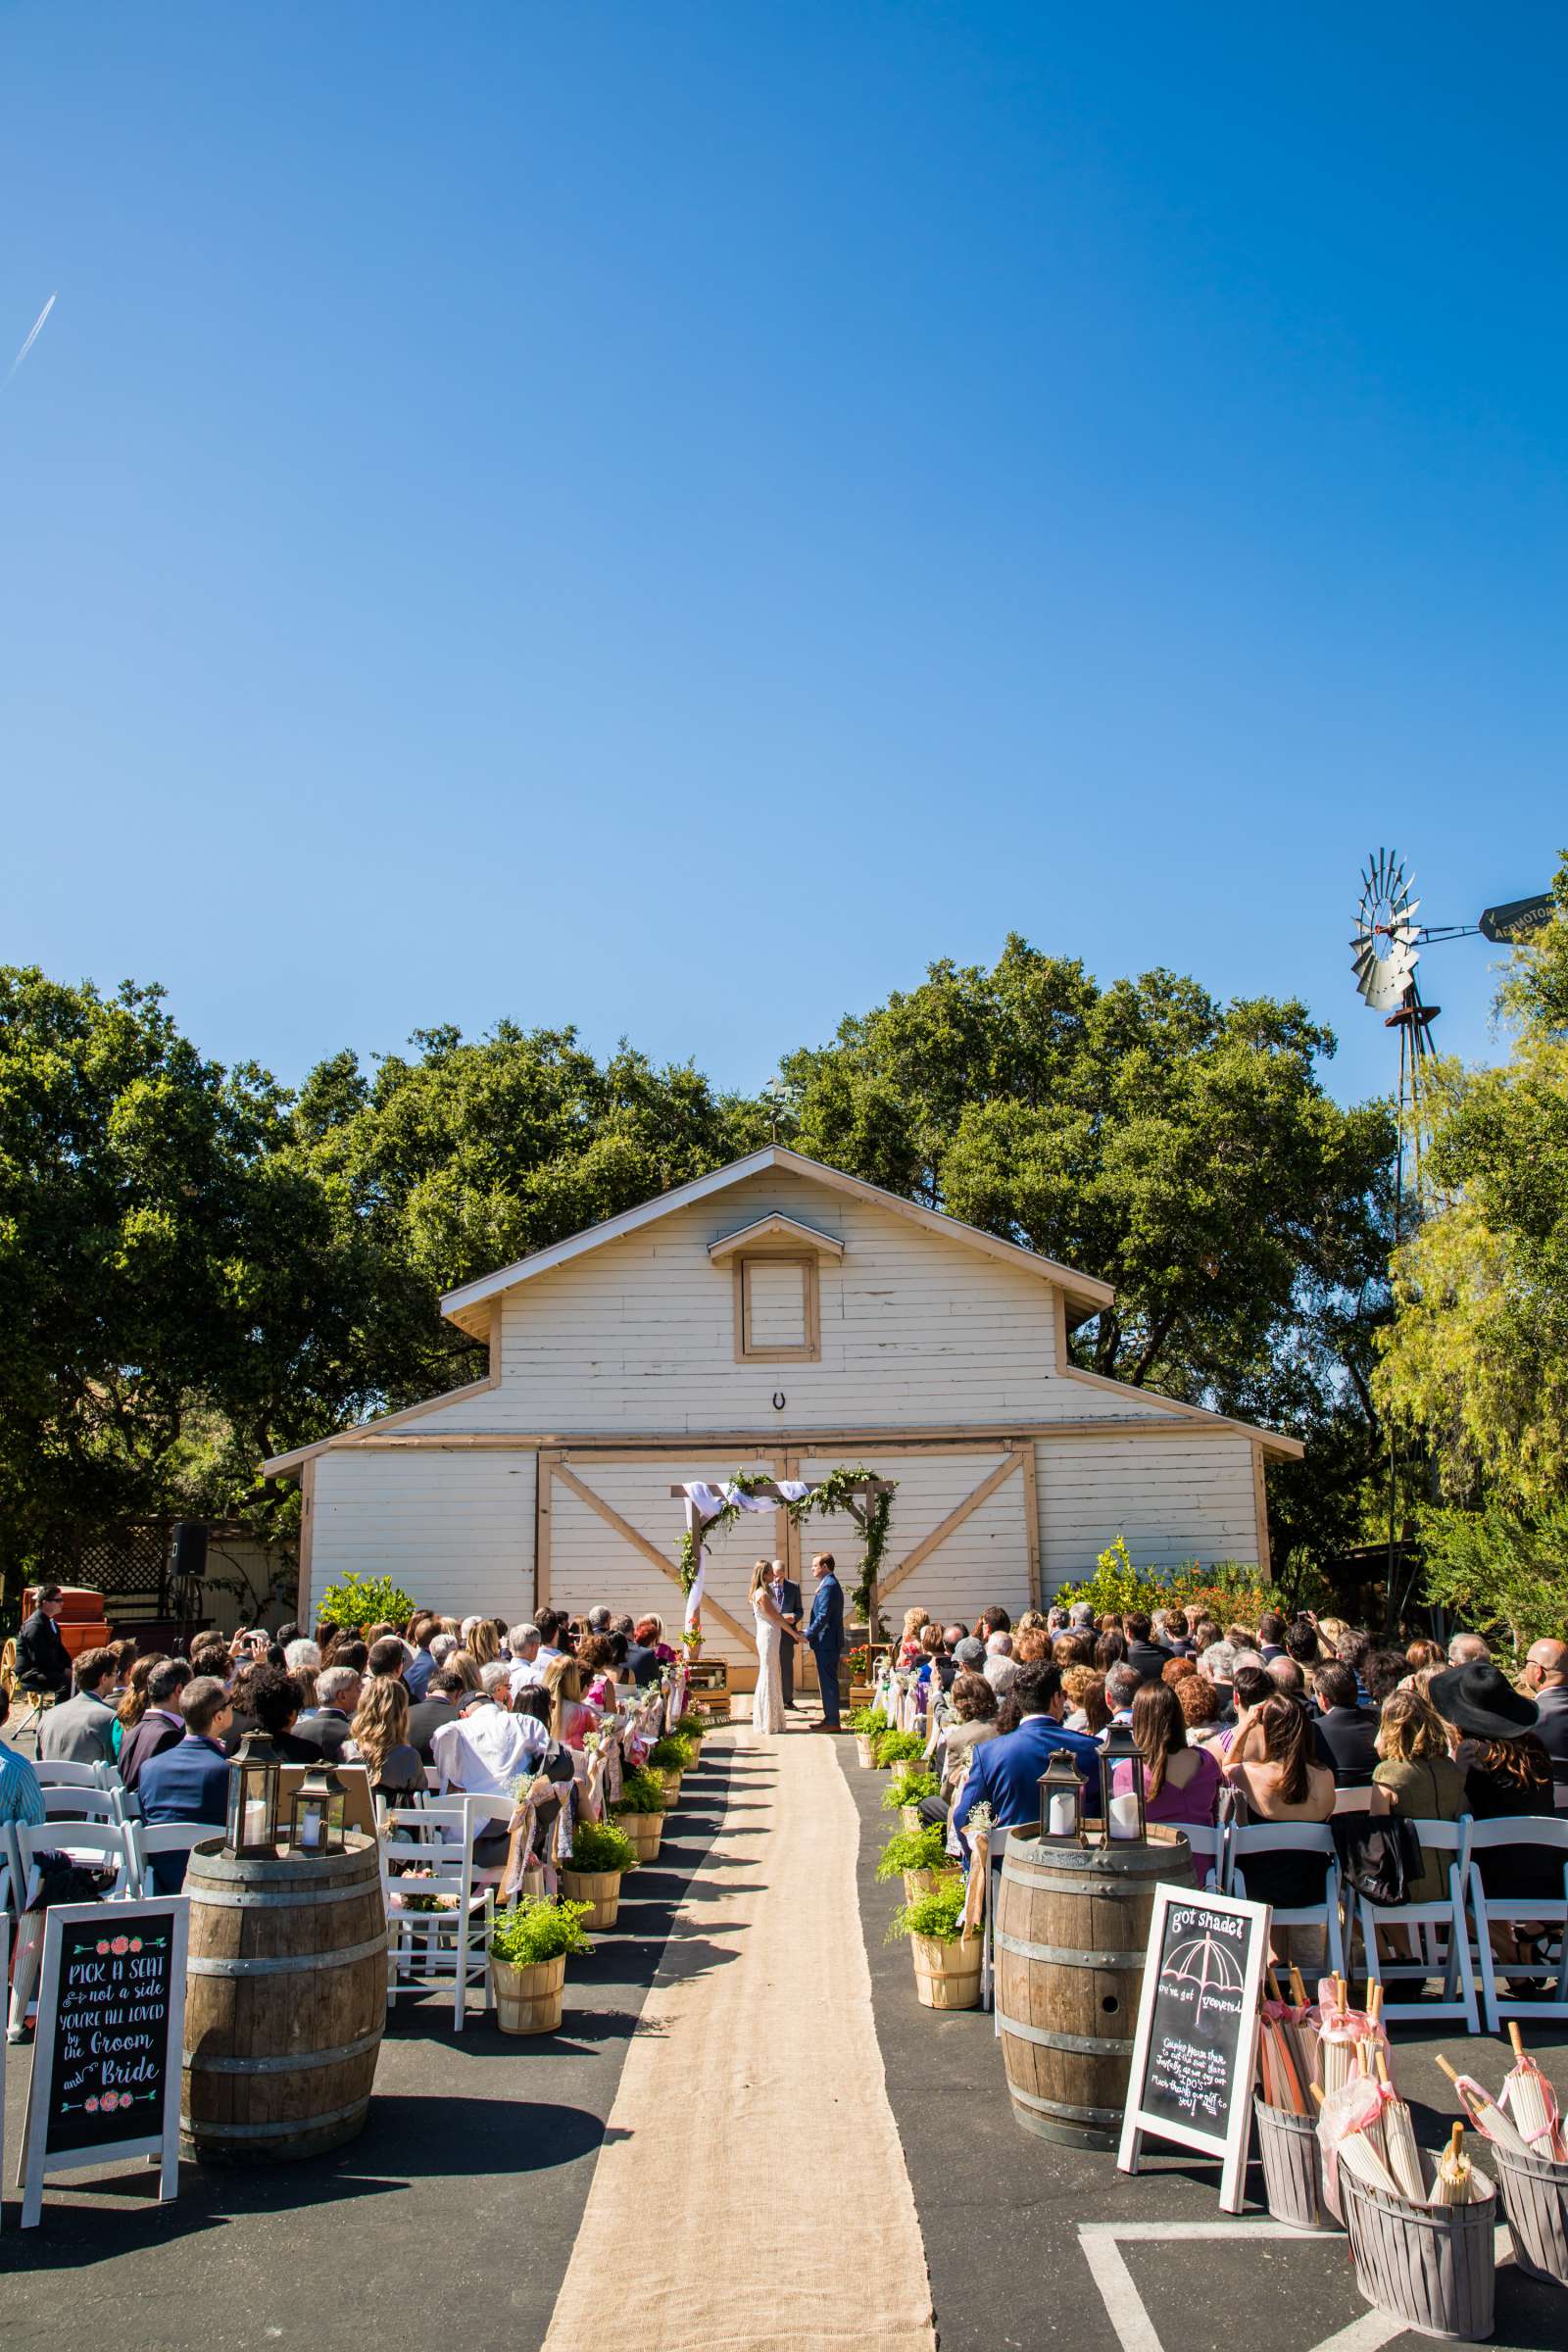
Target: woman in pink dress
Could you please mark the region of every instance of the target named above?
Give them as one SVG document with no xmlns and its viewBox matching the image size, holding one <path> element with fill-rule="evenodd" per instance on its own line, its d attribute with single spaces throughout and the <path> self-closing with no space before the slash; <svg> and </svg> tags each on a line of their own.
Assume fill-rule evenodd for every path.
<svg viewBox="0 0 1568 2352">
<path fill-rule="evenodd" d="M 545 1685 L 552 1698 L 551 1729 L 556 1739 L 568 1748 L 581 1751 L 588 1734 L 599 1729 L 599 1711 L 584 1702 L 581 1667 L 575 1657 L 563 1657 L 552 1662 L 545 1672 Z"/>
<path fill-rule="evenodd" d="M 1188 1744 L 1184 1713 L 1174 1690 L 1162 1682 L 1143 1684 L 1133 1701 L 1131 1727 L 1144 1760 L 1147 1819 L 1152 1823 L 1209 1825 L 1214 1821 L 1222 1775 L 1218 1760 L 1205 1748 Z M 1129 1762 L 1115 1767 L 1113 1794 L 1132 1791 L 1136 1767 Z"/>
</svg>

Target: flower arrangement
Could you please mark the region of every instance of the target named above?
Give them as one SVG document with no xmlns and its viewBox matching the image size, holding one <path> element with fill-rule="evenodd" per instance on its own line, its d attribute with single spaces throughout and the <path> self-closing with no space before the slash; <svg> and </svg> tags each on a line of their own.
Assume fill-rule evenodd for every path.
<svg viewBox="0 0 1568 2352">
<path fill-rule="evenodd" d="M 627 1773 L 623 1779 L 621 1795 L 610 1807 L 612 1815 L 655 1813 L 665 1809 L 668 1801 L 662 1782 L 652 1772 L 640 1769 Z"/>
<path fill-rule="evenodd" d="M 895 1811 L 906 1805 L 917 1805 L 926 1798 L 938 1795 L 940 1787 L 937 1777 L 928 1771 L 906 1768 L 895 1775 L 881 1801 L 884 1809 Z"/>
<path fill-rule="evenodd" d="M 847 1661 L 852 1682 L 864 1683 L 870 1675 L 873 1654 L 868 1644 L 859 1644 L 848 1650 Z"/>
<path fill-rule="evenodd" d="M 950 1882 L 900 1906 L 893 1916 L 885 1940 L 891 1942 L 909 1936 L 922 1936 L 947 1945 L 959 1941 L 962 1932 L 966 1887 L 963 1878 L 956 1874 Z"/>
<path fill-rule="evenodd" d="M 538 1965 L 558 1956 L 591 1951 L 593 1946 L 581 1924 L 593 1906 L 564 1898 L 536 1897 L 496 1915 L 489 1948 L 492 1958 L 509 1965 L 521 1968 Z"/>
<path fill-rule="evenodd" d="M 880 1881 L 893 1879 L 911 1871 L 956 1869 L 956 1865 L 946 1851 L 942 1828 L 927 1824 L 918 1831 L 899 1831 L 889 1838 L 876 1864 L 875 1876 Z"/>
<path fill-rule="evenodd" d="M 635 1847 L 626 1834 L 613 1823 L 596 1824 L 579 1821 L 573 1831 L 571 1852 L 566 1867 L 584 1874 L 622 1873 L 633 1868 L 637 1859 Z"/>
</svg>

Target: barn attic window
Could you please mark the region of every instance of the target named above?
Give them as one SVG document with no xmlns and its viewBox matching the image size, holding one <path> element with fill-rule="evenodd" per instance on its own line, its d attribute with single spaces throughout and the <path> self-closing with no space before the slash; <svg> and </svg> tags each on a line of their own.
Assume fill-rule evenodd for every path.
<svg viewBox="0 0 1568 2352">
<path fill-rule="evenodd" d="M 775 1212 L 710 1244 L 708 1253 L 716 1267 L 731 1269 L 734 1292 L 735 1359 L 739 1362 L 794 1362 L 821 1360 L 820 1262 L 842 1259 L 845 1246 L 836 1237 Z"/>
</svg>

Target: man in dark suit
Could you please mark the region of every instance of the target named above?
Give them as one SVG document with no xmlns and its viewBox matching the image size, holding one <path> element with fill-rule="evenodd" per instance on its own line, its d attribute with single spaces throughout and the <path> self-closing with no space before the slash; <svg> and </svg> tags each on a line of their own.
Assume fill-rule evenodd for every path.
<svg viewBox="0 0 1568 2352">
<path fill-rule="evenodd" d="M 317 1679 L 317 1705 L 299 1715 L 292 1728 L 292 1737 L 327 1762 L 336 1761 L 350 1736 L 352 1720 L 362 1694 L 362 1678 L 350 1667 L 324 1668 Z M 428 1701 L 410 1709 L 411 1723 Z"/>
<path fill-rule="evenodd" d="M 1286 1638 L 1288 1629 L 1284 1618 L 1275 1612 L 1266 1612 L 1259 1618 L 1258 1641 L 1259 1653 L 1265 1666 L 1271 1666 L 1276 1659 L 1286 1655 Z"/>
<path fill-rule="evenodd" d="M 466 1702 L 471 1695 L 461 1674 L 439 1669 L 431 1681 L 426 1697 L 411 1709 L 407 1738 L 419 1753 L 422 1762 L 430 1765 L 434 1761 L 431 1744 L 435 1735 L 447 1725 L 457 1721 Z M 302 1718 L 295 1728 L 297 1734 L 304 1728 L 308 1719 Z"/>
<path fill-rule="evenodd" d="M 1128 1645 L 1125 1663 L 1135 1671 L 1143 1682 L 1158 1681 L 1173 1652 L 1151 1642 L 1152 1620 L 1148 1614 L 1131 1613 L 1124 1620 Z"/>
<path fill-rule="evenodd" d="M 840 1729 L 839 1663 L 843 1648 L 844 1602 L 833 1554 L 823 1553 L 813 1557 L 812 1570 L 815 1583 L 811 1612 L 806 1630 L 806 1639 L 814 1655 L 824 1718 L 812 1730 L 833 1733 Z"/>
<path fill-rule="evenodd" d="M 969 1771 L 952 1818 L 960 1833 L 974 1803 L 989 1803 L 997 1827 L 1030 1827 L 1040 1822 L 1039 1782 L 1053 1753 L 1064 1749 L 1076 1764 L 1090 1793 L 1098 1788 L 1100 1747 L 1092 1736 L 1066 1730 L 1059 1720 L 1063 1707 L 1060 1668 L 1051 1661 L 1030 1661 L 1019 1667 L 1009 1693 L 1021 1712 L 1018 1730 L 973 1746 Z"/>
<path fill-rule="evenodd" d="M 142 1769 L 156 1755 L 179 1742 L 184 1738 L 184 1725 L 179 1710 L 179 1694 L 192 1678 L 191 1668 L 185 1659 L 170 1658 L 162 1660 L 149 1674 L 147 1686 L 147 1707 L 140 1721 L 124 1736 L 119 1760 L 120 1777 L 126 1791 L 137 1791 Z"/>
<path fill-rule="evenodd" d="M 624 1638 L 627 1645 L 624 1662 L 635 1687 L 645 1688 L 657 1678 L 659 1663 L 657 1652 L 651 1645 L 637 1642 L 635 1636 L 635 1622 L 628 1613 L 614 1619 L 612 1632 Z"/>
<path fill-rule="evenodd" d="M 802 1614 L 802 1597 L 800 1586 L 786 1577 L 785 1563 L 775 1559 L 770 1564 L 772 1573 L 768 1590 L 787 1626 L 793 1629 L 800 1628 Z M 795 1701 L 795 1663 L 797 1644 L 787 1637 L 781 1643 L 781 1675 L 783 1701 L 786 1708 L 793 1708 Z"/>
<path fill-rule="evenodd" d="M 72 1680 L 71 1660 L 56 1625 L 64 1604 L 62 1590 L 54 1584 L 38 1589 L 34 1613 L 24 1622 L 17 1637 L 17 1683 L 24 1690 L 51 1694 L 58 1702 L 69 1698 Z"/>
<path fill-rule="evenodd" d="M 1348 1665 L 1336 1661 L 1320 1665 L 1313 1680 L 1319 1711 L 1313 1726 L 1317 1760 L 1333 1770 L 1338 1788 L 1371 1787 L 1378 1758 L 1376 1750 L 1378 1716 L 1374 1710 L 1357 1706 L 1356 1676 Z"/>
<path fill-rule="evenodd" d="M 1568 1644 L 1549 1637 L 1535 1643 L 1528 1652 L 1524 1672 L 1525 1691 L 1534 1698 L 1538 1709 L 1537 1736 L 1552 1760 L 1554 1781 L 1560 1806 L 1568 1792 Z"/>
<path fill-rule="evenodd" d="M 141 1772 L 138 1790 L 144 1819 L 151 1824 L 199 1823 L 221 1829 L 225 1826 L 229 1766 L 221 1742 L 231 1712 L 227 1692 L 215 1677 L 196 1677 L 184 1687 L 179 1699 L 186 1737 L 147 1762 Z M 183 1852 L 153 1857 L 153 1879 L 159 1892 L 178 1892 L 182 1886 L 188 1858 Z"/>
</svg>

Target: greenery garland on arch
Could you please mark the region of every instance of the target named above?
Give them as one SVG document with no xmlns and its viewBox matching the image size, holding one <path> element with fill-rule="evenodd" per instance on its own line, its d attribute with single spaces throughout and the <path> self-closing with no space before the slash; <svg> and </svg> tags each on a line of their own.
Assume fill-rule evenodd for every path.
<svg viewBox="0 0 1568 2352">
<path fill-rule="evenodd" d="M 862 1548 L 858 1577 L 850 1599 L 858 1619 L 868 1619 L 871 1593 L 886 1549 L 893 1498 L 899 1482 L 887 1481 L 863 1502 L 854 1490 L 878 1475 L 862 1466 L 835 1468 L 799 1500 L 780 1502 L 794 1524 L 799 1524 L 814 1511 L 828 1516 L 847 1512 L 862 1534 Z M 696 1578 L 699 1540 L 689 1530 L 682 1537 L 676 1557 L 682 1592 L 689 1596 Z M 704 1522 L 700 1540 L 704 1544 L 742 1516 L 740 1504 L 726 1500 L 718 1512 Z M 749 1496 L 764 1493 L 772 1482 L 768 1474 L 738 1472 L 727 1483 Z"/>
</svg>

